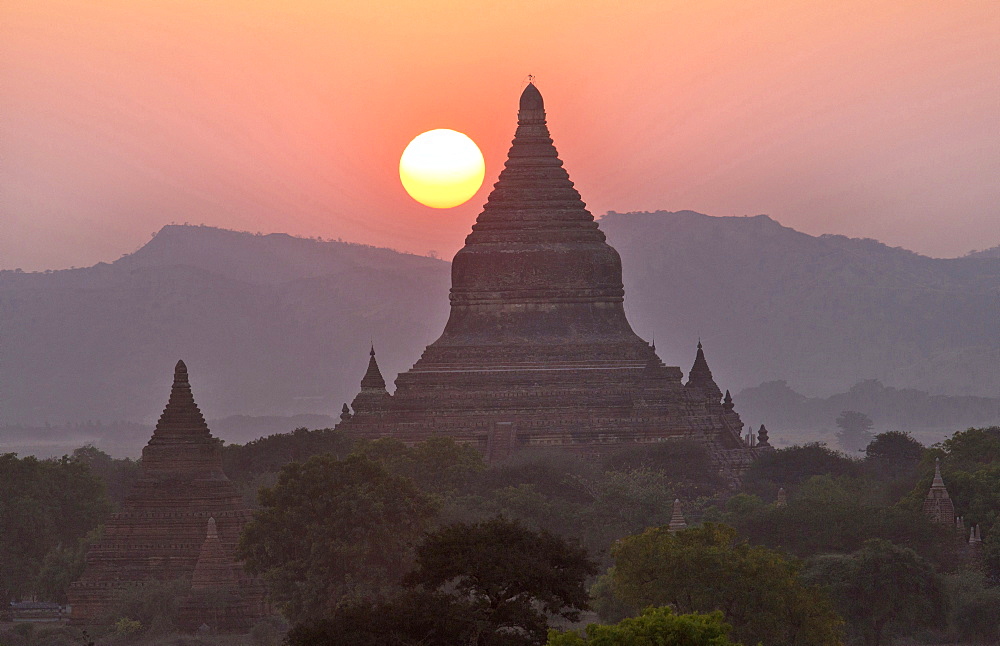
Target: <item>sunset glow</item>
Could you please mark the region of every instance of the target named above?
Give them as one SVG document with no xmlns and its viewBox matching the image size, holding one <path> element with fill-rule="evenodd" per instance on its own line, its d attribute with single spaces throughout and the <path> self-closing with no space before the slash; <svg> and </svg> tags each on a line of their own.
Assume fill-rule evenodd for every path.
<svg viewBox="0 0 1000 646">
<path fill-rule="evenodd" d="M 401 156 L 399 167 L 400 179 L 408 194 L 421 204 L 438 209 L 452 208 L 468 201 L 481 187 L 485 174 L 485 162 L 482 153 L 474 141 L 465 134 L 449 129 L 436 129 L 418 135 L 407 146 Z"/>
<path fill-rule="evenodd" d="M 436 219 L 398 187 L 397 170 L 403 146 L 417 134 L 441 126 L 464 132 L 476 142 L 491 169 L 500 170 L 511 139 L 509 123 L 526 76 L 533 73 L 553 112 L 550 125 L 561 155 L 592 213 L 690 209 L 712 215 L 766 214 L 805 233 L 871 237 L 923 253 L 954 256 L 995 244 L 996 204 L 1000 203 L 1000 130 L 995 125 L 1000 86 L 1000 14 L 989 0 L 950 3 L 847 0 L 838 3 L 635 0 L 629 3 L 513 0 L 485 7 L 456 0 L 249 2 L 32 0 L 0 3 L 0 186 L 0 267 L 32 271 L 111 261 L 139 246 L 166 222 L 192 222 L 237 229 L 337 238 L 448 258 L 458 250 L 478 212 L 476 198 Z"/>
</svg>

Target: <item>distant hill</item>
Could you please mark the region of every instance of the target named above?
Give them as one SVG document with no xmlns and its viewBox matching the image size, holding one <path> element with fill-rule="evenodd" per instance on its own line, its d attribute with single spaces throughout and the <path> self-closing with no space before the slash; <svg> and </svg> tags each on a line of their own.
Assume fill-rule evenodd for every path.
<svg viewBox="0 0 1000 646">
<path fill-rule="evenodd" d="M 1000 397 L 1000 258 L 977 257 L 934 259 L 872 240 L 829 235 L 814 237 L 783 226 L 768 217 L 710 217 L 691 212 L 607 214 L 600 225 L 624 259 L 627 308 L 636 331 L 647 337 L 655 333 L 657 347 L 665 361 L 689 369 L 698 335 L 704 340 L 708 361 L 721 387 L 735 390 L 781 378 L 807 395 L 829 395 L 865 379 L 879 379 L 885 384 L 943 394 Z"/>
<path fill-rule="evenodd" d="M 374 340 L 387 375 L 408 367 L 440 332 L 446 319 L 450 264 L 443 261 L 354 244 L 298 239 L 281 233 L 261 236 L 206 227 L 166 226 L 140 250 L 113 263 L 47 273 L 0 273 L 0 424 L 56 424 L 85 420 L 127 420 L 154 424 L 168 397 L 174 362 L 183 357 L 189 368 L 196 399 L 208 418 L 235 415 L 338 414 L 342 403 L 353 397 L 368 360 L 369 343 Z"/>
<path fill-rule="evenodd" d="M 256 235 L 196 226 L 166 226 L 143 248 L 113 263 L 47 273 L 0 272 L 0 425 L 42 426 L 92 421 L 154 423 L 167 399 L 174 361 L 186 360 L 198 402 L 209 419 L 243 415 L 259 418 L 312 414 L 337 417 L 341 404 L 355 396 L 373 339 L 387 381 L 412 364 L 441 331 L 448 315 L 449 264 L 444 261 L 360 245 L 295 238 L 284 234 Z M 607 214 L 600 224 L 624 259 L 627 310 L 638 334 L 654 341 L 665 362 L 689 370 L 699 334 L 720 387 L 734 391 L 777 379 L 808 395 L 829 395 L 868 378 L 893 386 L 954 395 L 1000 396 L 1000 258 L 932 259 L 873 241 L 831 236 L 813 237 L 784 227 L 768 217 L 711 217 L 691 212 Z M 282 426 L 279 419 L 226 430 L 241 441 L 259 425 Z"/>
</svg>

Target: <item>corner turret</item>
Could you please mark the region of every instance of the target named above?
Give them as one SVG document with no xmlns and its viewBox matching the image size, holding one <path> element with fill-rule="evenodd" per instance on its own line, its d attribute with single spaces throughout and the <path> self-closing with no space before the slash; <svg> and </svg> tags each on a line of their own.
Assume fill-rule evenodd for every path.
<svg viewBox="0 0 1000 646">
<path fill-rule="evenodd" d="M 760 428 L 757 435 L 757 442 L 756 446 L 760 448 L 766 447 L 770 448 L 769 440 L 768 436 L 768 432 L 765 425 L 761 424 Z"/>
<path fill-rule="evenodd" d="M 700 388 L 705 394 L 707 399 L 716 404 L 721 400 L 723 395 L 721 391 L 715 382 L 706 360 L 700 338 L 697 345 L 696 358 L 690 372 L 688 382 L 684 385 L 689 388 Z"/>
<path fill-rule="evenodd" d="M 386 388 L 386 384 L 377 362 L 374 346 L 372 345 L 370 351 L 370 357 L 367 369 L 360 383 L 361 389 L 359 393 L 352 402 L 350 407 L 355 413 L 350 417 L 379 412 L 384 409 L 391 397 Z"/>
</svg>

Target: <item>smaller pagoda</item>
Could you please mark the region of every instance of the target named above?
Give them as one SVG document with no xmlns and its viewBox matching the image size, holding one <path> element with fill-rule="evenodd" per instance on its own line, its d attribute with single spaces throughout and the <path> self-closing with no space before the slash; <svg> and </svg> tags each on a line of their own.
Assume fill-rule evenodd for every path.
<svg viewBox="0 0 1000 646">
<path fill-rule="evenodd" d="M 244 631 L 265 614 L 262 586 L 237 563 L 234 554 L 239 535 L 252 515 L 222 468 L 221 441 L 213 437 L 193 398 L 185 363 L 177 362 L 169 400 L 147 445 L 143 448 L 138 481 L 126 497 L 121 509 L 106 521 L 103 536 L 88 549 L 84 574 L 70 586 L 71 622 L 77 626 L 113 622 L 115 607 L 123 590 L 154 581 L 188 581 L 191 585 L 190 597 L 182 601 L 179 622 L 185 628 L 209 627 L 213 631 Z"/>
<path fill-rule="evenodd" d="M 951 527 L 956 526 L 956 515 L 955 508 L 944 483 L 940 467 L 940 459 L 935 459 L 935 472 L 930 489 L 923 503 L 923 513 L 933 522 Z"/>
</svg>

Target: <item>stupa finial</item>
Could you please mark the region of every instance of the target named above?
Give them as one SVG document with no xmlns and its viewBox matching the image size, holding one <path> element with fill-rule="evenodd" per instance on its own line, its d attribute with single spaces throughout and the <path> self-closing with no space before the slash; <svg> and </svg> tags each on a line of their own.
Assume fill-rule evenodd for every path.
<svg viewBox="0 0 1000 646">
<path fill-rule="evenodd" d="M 519 109 L 523 111 L 530 110 L 544 111 L 544 104 L 542 96 L 537 88 L 531 80 L 522 92 L 519 102 Z M 535 77 L 528 77 L 532 79 Z"/>
<path fill-rule="evenodd" d="M 945 486 L 941 472 L 940 462 L 940 458 L 935 458 L 935 471 L 932 483 L 932 487 L 939 487 L 944 488 Z"/>
</svg>

